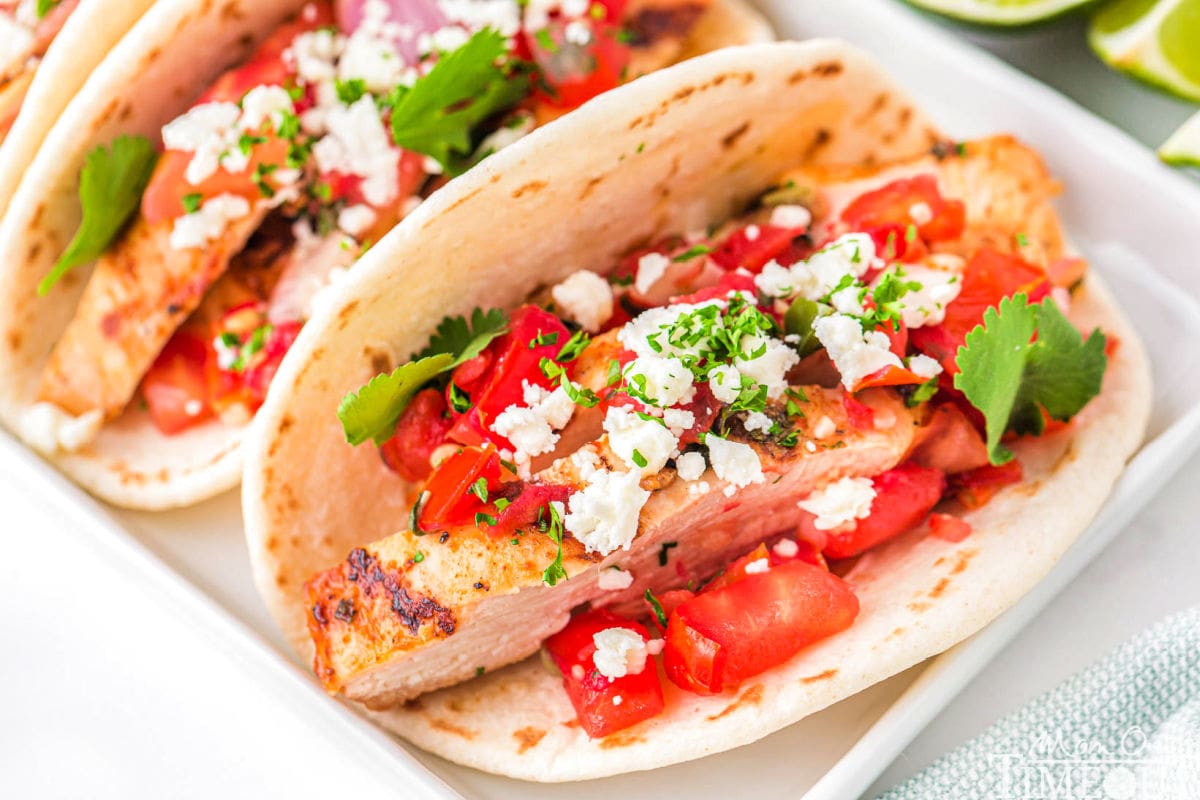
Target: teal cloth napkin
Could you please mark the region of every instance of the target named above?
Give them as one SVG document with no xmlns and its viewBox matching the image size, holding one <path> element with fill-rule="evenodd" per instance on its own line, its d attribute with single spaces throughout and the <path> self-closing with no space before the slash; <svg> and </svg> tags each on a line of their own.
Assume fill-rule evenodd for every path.
<svg viewBox="0 0 1200 800">
<path fill-rule="evenodd" d="M 981 735 L 949 753 L 911 779 L 880 796 L 884 800 L 1200 800 L 1200 607 L 1169 617 L 1116 649 L 1107 657 L 993 725 Z"/>
</svg>

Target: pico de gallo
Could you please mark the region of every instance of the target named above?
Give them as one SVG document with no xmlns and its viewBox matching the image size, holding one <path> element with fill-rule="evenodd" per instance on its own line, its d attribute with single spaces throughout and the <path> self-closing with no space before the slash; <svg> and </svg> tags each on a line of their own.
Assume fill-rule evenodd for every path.
<svg viewBox="0 0 1200 800">
<path fill-rule="evenodd" d="M 690 4 L 686 14 L 673 3 L 647 2 L 628 8 L 626 0 L 519 0 L 473 3 L 427 0 L 315 0 L 269 35 L 243 63 L 223 74 L 161 132 L 161 154 L 145 138 L 124 136 L 90 154 L 79 184 L 85 224 L 38 290 L 47 293 L 66 271 L 99 258 L 90 286 L 43 373 L 39 401 L 72 417 L 114 418 L 137 396 L 162 433 L 178 434 L 215 417 L 233 426 L 245 423 L 263 401 L 268 384 L 300 328 L 356 259 L 438 185 L 550 119 L 613 87 L 676 51 L 657 47 L 670 38 L 678 47 L 706 3 Z"/>
<path fill-rule="evenodd" d="M 548 588 L 598 572 L 590 606 L 543 642 L 585 733 L 601 738 L 663 712 L 663 679 L 700 696 L 727 692 L 853 624 L 860 608 L 852 584 L 841 577 L 860 554 L 918 531 L 952 543 L 972 534 L 964 513 L 1023 477 L 1011 440 L 1062 429 L 1099 391 L 1107 362 L 1105 334 L 1077 331 L 1063 313 L 1082 274 L 1077 266 L 1026 261 L 1023 231 L 1006 240 L 970 238 L 968 207 L 938 184 L 942 159 L 968 158 L 987 141 L 945 146 L 836 205 L 810 202 L 822 192 L 787 177 L 745 214 L 704 234 L 672 235 L 630 254 L 606 276 L 579 271 L 510 312 L 495 309 L 445 319 L 424 351 L 345 397 L 338 412 L 350 444 L 372 441 L 413 501 L 408 531 L 356 556 L 382 559 L 417 543 L 418 554 L 397 567 L 396 587 L 425 568 L 417 585 L 432 593 L 443 544 L 467 529 L 485 532 L 497 548 L 550 540 L 540 578 Z M 318 672 L 332 690 L 351 683 L 336 654 L 381 630 L 369 594 L 354 594 L 358 573 L 336 568 L 309 581 Z M 697 530 L 720 525 L 728 517 L 723 551 Z M 660 534 L 673 518 L 692 520 L 671 542 Z M 756 513 L 779 525 L 767 535 L 753 533 Z M 817 480 L 799 477 L 812 459 L 827 471 Z M 346 628 L 330 629 L 330 619 L 347 607 Z"/>
</svg>

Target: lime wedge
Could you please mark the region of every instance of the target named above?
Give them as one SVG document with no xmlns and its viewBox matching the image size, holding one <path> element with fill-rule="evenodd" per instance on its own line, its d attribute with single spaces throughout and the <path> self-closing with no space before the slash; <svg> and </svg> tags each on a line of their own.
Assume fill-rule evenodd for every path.
<svg viewBox="0 0 1200 800">
<path fill-rule="evenodd" d="M 1158 154 L 1166 163 L 1176 166 L 1188 166 L 1200 168 L 1200 113 L 1197 113 L 1181 126 L 1158 150 Z"/>
<path fill-rule="evenodd" d="M 1092 4 L 1096 0 L 907 0 L 912 5 L 947 16 L 974 23 L 995 26 L 1020 26 L 1041 22 L 1061 16 L 1084 6 Z"/>
<path fill-rule="evenodd" d="M 1200 0 L 1115 0 L 1100 9 L 1092 19 L 1089 31 L 1089 41 L 1094 51 L 1110 66 L 1185 98 L 1200 100 Z"/>
</svg>

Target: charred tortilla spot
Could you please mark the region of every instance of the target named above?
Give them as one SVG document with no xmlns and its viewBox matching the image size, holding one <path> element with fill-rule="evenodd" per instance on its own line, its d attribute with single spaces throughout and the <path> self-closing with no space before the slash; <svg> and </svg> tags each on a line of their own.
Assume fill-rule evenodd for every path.
<svg viewBox="0 0 1200 800">
<path fill-rule="evenodd" d="M 516 189 L 512 193 L 512 198 L 518 199 L 527 194 L 535 194 L 548 186 L 547 181 L 535 180 L 526 183 Z"/>
<path fill-rule="evenodd" d="M 724 717 L 733 712 L 744 705 L 760 705 L 763 695 L 764 687 L 760 683 L 750 687 L 743 692 L 731 703 L 719 712 L 706 718 L 710 721 L 714 721 Z"/>
<path fill-rule="evenodd" d="M 750 128 L 750 122 L 746 121 L 723 136 L 721 140 L 723 149 L 728 149 L 734 146 L 737 142 Z"/>
<path fill-rule="evenodd" d="M 477 734 L 474 731 L 457 725 L 447 720 L 432 717 L 429 721 L 430 726 L 438 730 L 458 736 L 467 740 L 473 740 Z"/>
<path fill-rule="evenodd" d="M 954 575 L 961 574 L 967 567 L 974 556 L 978 554 L 978 550 L 972 549 L 963 551 L 958 554 L 958 559 L 950 574 Z"/>
<path fill-rule="evenodd" d="M 627 729 L 610 735 L 600 740 L 599 745 L 601 749 L 613 749 L 626 747 L 646 741 L 645 737 L 632 731 L 635 729 Z"/>
<path fill-rule="evenodd" d="M 942 595 L 951 582 L 949 578 L 943 577 L 938 582 L 930 591 L 928 597 L 936 599 Z"/>
<path fill-rule="evenodd" d="M 843 68 L 842 64 L 837 61 L 829 61 L 816 65 L 812 70 L 814 75 L 821 77 L 832 77 L 841 73 Z"/>
<path fill-rule="evenodd" d="M 463 204 L 469 201 L 482 191 L 482 187 L 480 187 L 459 198 L 442 213 L 447 213 L 451 212 Z"/>
<path fill-rule="evenodd" d="M 801 679 L 801 682 L 805 684 L 809 684 L 827 680 L 833 677 L 837 674 L 838 670 L 833 668 L 814 675 L 805 677 Z"/>
<path fill-rule="evenodd" d="M 604 176 L 597 176 L 588 180 L 587 184 L 582 191 L 579 197 L 580 201 L 586 199 L 597 186 L 604 180 Z"/>
<path fill-rule="evenodd" d="M 797 70 L 788 77 L 787 82 L 790 85 L 794 85 L 804 80 L 806 76 L 805 70 Z"/>
<path fill-rule="evenodd" d="M 523 754 L 530 749 L 537 746 L 544 737 L 548 733 L 544 730 L 533 727 L 524 727 L 513 732 L 513 737 L 517 740 L 518 746 L 517 754 Z"/>
<path fill-rule="evenodd" d="M 6 341 L 9 347 L 12 351 L 16 351 L 20 349 L 23 337 L 22 330 L 14 328 L 9 330 L 6 335 Z"/>
<path fill-rule="evenodd" d="M 909 603 L 907 607 L 912 611 L 916 613 L 922 613 L 930 608 L 930 604 L 922 601 L 915 601 Z"/>
<path fill-rule="evenodd" d="M 812 139 L 804 150 L 803 159 L 808 160 L 813 159 L 818 151 L 827 145 L 832 140 L 832 133 L 826 128 L 822 127 L 817 129 L 814 133 Z"/>
</svg>

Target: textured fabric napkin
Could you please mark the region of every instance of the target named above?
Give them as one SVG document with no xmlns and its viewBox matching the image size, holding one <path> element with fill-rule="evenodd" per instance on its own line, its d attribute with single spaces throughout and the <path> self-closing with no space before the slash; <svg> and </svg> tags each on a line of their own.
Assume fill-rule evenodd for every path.
<svg viewBox="0 0 1200 800">
<path fill-rule="evenodd" d="M 1109 656 L 990 727 L 983 734 L 946 755 L 907 782 L 882 795 L 880 800 L 1195 800 L 1200 800 L 1200 607 L 1171 616 L 1113 651 Z"/>
</svg>

